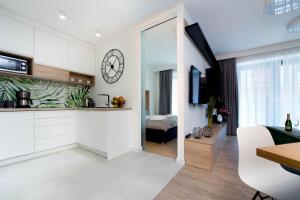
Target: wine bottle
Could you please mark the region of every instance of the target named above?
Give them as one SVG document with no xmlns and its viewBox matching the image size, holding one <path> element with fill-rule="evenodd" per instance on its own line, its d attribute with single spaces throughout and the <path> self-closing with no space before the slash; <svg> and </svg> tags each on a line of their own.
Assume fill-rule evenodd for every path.
<svg viewBox="0 0 300 200">
<path fill-rule="evenodd" d="M 292 123 L 290 119 L 290 115 L 288 112 L 287 117 L 285 124 L 285 130 L 291 132 L 292 130 Z"/>
</svg>

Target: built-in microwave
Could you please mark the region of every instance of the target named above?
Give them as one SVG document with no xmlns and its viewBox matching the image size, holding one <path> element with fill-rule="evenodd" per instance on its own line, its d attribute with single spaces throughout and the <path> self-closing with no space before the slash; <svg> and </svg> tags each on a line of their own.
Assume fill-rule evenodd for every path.
<svg viewBox="0 0 300 200">
<path fill-rule="evenodd" d="M 0 71 L 12 72 L 17 73 L 27 74 L 28 72 L 28 65 L 27 60 L 25 60 L 17 58 L 0 55 Z"/>
</svg>

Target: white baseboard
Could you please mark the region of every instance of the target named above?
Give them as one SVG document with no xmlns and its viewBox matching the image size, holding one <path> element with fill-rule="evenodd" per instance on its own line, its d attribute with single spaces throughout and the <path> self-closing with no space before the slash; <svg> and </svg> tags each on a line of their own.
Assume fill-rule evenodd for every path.
<svg viewBox="0 0 300 200">
<path fill-rule="evenodd" d="M 132 146 L 131 151 L 138 152 L 143 151 L 143 150 L 142 146 L 138 147 L 133 147 Z"/>
<path fill-rule="evenodd" d="M 185 160 L 181 158 L 176 157 L 178 158 L 176 158 L 176 163 L 180 164 L 181 165 L 185 165 Z"/>
<path fill-rule="evenodd" d="M 107 153 L 99 150 L 93 149 L 95 148 L 88 147 L 84 145 L 80 144 L 78 144 L 79 147 L 92 152 L 97 154 L 103 157 L 107 158 Z"/>
<path fill-rule="evenodd" d="M 67 150 L 78 147 L 78 144 L 70 144 L 72 145 L 67 145 L 65 146 L 52 149 L 39 152 L 37 152 L 20 156 L 12 158 L 7 159 L 0 161 L 0 167 L 2 167 L 8 165 L 13 164 L 27 160 L 28 160 L 40 157 L 51 154 Z"/>
</svg>

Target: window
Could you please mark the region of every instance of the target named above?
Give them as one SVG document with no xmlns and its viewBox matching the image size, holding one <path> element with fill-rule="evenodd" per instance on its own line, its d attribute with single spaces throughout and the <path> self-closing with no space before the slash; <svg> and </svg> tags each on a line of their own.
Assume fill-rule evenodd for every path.
<svg viewBox="0 0 300 200">
<path fill-rule="evenodd" d="M 177 115 L 178 115 L 178 109 L 177 94 L 177 71 L 175 70 L 173 70 L 172 85 L 172 114 Z"/>
<path fill-rule="evenodd" d="M 237 60 L 237 71 L 239 91 L 239 125 L 242 126 L 266 125 L 275 126 L 283 126 L 286 118 L 286 113 L 291 113 L 292 119 L 300 119 L 300 48 L 289 49 L 262 55 L 241 58 Z"/>
</svg>

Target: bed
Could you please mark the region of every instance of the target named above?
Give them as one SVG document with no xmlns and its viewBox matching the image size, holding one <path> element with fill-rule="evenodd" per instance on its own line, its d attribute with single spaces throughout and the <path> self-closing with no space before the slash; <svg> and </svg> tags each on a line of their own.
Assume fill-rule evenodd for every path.
<svg viewBox="0 0 300 200">
<path fill-rule="evenodd" d="M 177 138 L 177 116 L 171 115 L 151 115 L 153 116 L 148 116 L 147 115 L 145 124 L 146 128 L 146 141 L 148 141 L 160 143 L 166 143 L 171 140 Z"/>
</svg>

